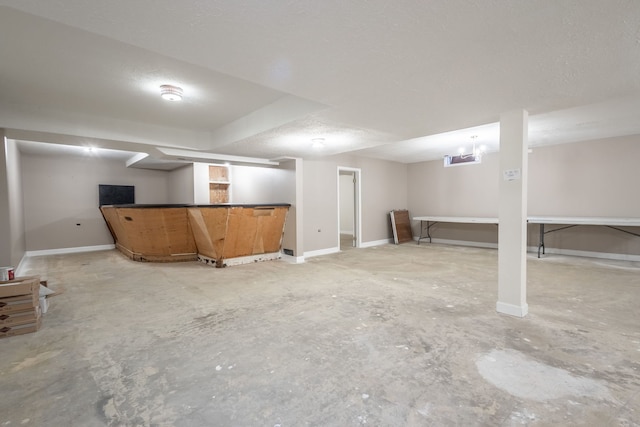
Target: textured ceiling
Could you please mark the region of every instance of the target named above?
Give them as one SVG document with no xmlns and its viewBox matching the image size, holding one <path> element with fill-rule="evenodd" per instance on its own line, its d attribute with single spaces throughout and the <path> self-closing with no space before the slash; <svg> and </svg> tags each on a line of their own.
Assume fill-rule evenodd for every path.
<svg viewBox="0 0 640 427">
<path fill-rule="evenodd" d="M 633 0 L 543 0 L 532 2 L 469 0 L 429 1 L 423 0 L 348 2 L 338 0 L 265 2 L 261 1 L 129 0 L 0 0 L 0 94 L 0 126 L 10 129 L 66 135 L 150 146 L 150 155 L 158 154 L 153 147 L 173 147 L 218 154 L 271 158 L 286 156 L 313 157 L 346 152 L 407 162 L 435 159 L 476 135 L 497 150 L 496 124 L 502 112 L 523 108 L 531 114 L 531 145 L 560 143 L 640 132 L 640 2 Z M 176 83 L 185 89 L 185 101 L 179 104 L 161 103 L 156 91 L 162 83 Z M 310 137 L 326 138 L 323 151 L 311 149 Z"/>
</svg>

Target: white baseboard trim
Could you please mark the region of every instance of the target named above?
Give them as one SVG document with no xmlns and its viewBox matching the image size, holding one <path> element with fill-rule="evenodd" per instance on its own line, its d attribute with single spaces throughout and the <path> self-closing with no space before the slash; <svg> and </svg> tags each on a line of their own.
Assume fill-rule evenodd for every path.
<svg viewBox="0 0 640 427">
<path fill-rule="evenodd" d="M 326 255 L 340 252 L 340 247 L 335 247 L 333 248 L 328 248 L 319 250 L 304 252 L 304 256 L 301 258 L 305 258 Z M 392 243 L 393 239 L 384 239 L 380 240 L 366 242 L 362 242 L 358 248 L 366 248 L 383 245 L 387 244 Z"/>
<path fill-rule="evenodd" d="M 29 257 L 38 256 L 53 255 L 66 254 L 88 252 L 110 250 L 116 249 L 114 244 L 110 244 L 108 245 L 101 245 L 80 247 L 66 248 L 53 249 L 30 251 L 25 252 L 25 256 Z"/>
<path fill-rule="evenodd" d="M 360 248 L 365 248 L 383 245 L 393 243 L 393 238 L 388 238 L 390 239 L 383 239 L 374 241 L 364 242 L 361 243 Z"/>
<path fill-rule="evenodd" d="M 299 257 L 288 255 L 282 254 L 281 259 L 283 261 L 293 264 L 300 264 L 305 262 L 305 257 L 303 256 L 299 256 Z"/>
<path fill-rule="evenodd" d="M 496 307 L 497 312 L 517 317 L 525 317 L 528 313 L 528 306 L 526 303 L 521 306 L 511 304 L 498 301 Z"/>
<path fill-rule="evenodd" d="M 640 262 L 640 255 L 613 253 L 598 252 L 567 249 L 549 248 L 545 248 L 545 253 L 571 256 L 586 257 L 624 261 L 631 261 Z M 460 246 L 497 249 L 499 244 L 493 243 L 455 240 L 432 238 L 432 243 L 444 244 Z M 537 254 L 538 249 L 537 246 L 527 246 L 527 252 Z M 429 244 L 429 242 L 423 239 L 419 244 Z M 418 238 L 414 236 L 414 240 L 418 241 Z"/>
<path fill-rule="evenodd" d="M 545 248 L 545 254 L 552 254 L 585 257 L 623 261 L 631 261 L 640 262 L 640 255 L 613 253 L 586 251 L 566 249 L 550 248 Z M 528 247 L 528 251 L 537 254 L 538 249 L 537 246 Z M 541 254 L 541 260 L 546 256 Z"/>
<path fill-rule="evenodd" d="M 319 250 L 304 252 L 304 258 L 326 255 L 340 252 L 340 248 L 339 247 L 335 247 L 333 248 L 328 248 Z"/>
</svg>

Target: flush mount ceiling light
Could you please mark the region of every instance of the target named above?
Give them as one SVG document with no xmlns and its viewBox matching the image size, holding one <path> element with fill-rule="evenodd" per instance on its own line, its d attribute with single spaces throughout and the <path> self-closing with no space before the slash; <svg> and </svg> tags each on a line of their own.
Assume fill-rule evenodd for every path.
<svg viewBox="0 0 640 427">
<path fill-rule="evenodd" d="M 314 138 L 310 141 L 312 141 L 312 148 L 316 149 L 320 149 L 324 147 L 325 138 Z"/>
<path fill-rule="evenodd" d="M 182 101 L 183 92 L 182 88 L 176 86 L 170 85 L 160 85 L 160 93 L 162 98 L 169 101 Z"/>
</svg>

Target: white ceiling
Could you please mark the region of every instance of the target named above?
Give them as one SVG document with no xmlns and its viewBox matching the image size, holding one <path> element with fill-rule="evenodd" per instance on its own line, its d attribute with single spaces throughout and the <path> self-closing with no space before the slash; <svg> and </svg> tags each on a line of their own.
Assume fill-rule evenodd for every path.
<svg viewBox="0 0 640 427">
<path fill-rule="evenodd" d="M 346 152 L 409 163 L 439 158 L 474 140 L 498 150 L 499 118 L 502 112 L 523 108 L 530 112 L 530 145 L 555 144 L 640 133 L 640 2 L 636 0 L 540 0 L 535 2 L 470 0 L 423 0 L 350 2 L 342 0 L 261 1 L 131 0 L 0 0 L 0 125 L 11 139 L 61 144 L 85 145 L 150 154 L 147 158 L 176 165 L 176 158 L 204 159 L 250 157 L 248 161 L 286 157 L 312 158 Z M 182 103 L 169 103 L 159 98 L 159 86 L 166 83 L 180 85 L 186 94 Z M 312 149 L 311 138 L 325 138 L 324 149 Z"/>
</svg>

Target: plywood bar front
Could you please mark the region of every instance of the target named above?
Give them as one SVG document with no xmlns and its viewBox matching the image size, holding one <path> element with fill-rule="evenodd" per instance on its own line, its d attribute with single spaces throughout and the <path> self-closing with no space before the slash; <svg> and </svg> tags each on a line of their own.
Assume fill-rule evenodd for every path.
<svg viewBox="0 0 640 427">
<path fill-rule="evenodd" d="M 124 205 L 102 206 L 101 210 L 118 249 L 133 260 L 140 261 L 163 262 L 199 260 L 219 267 L 247 262 L 279 258 L 284 227 L 290 204 L 238 205 L 223 204 L 225 205 Z"/>
</svg>

